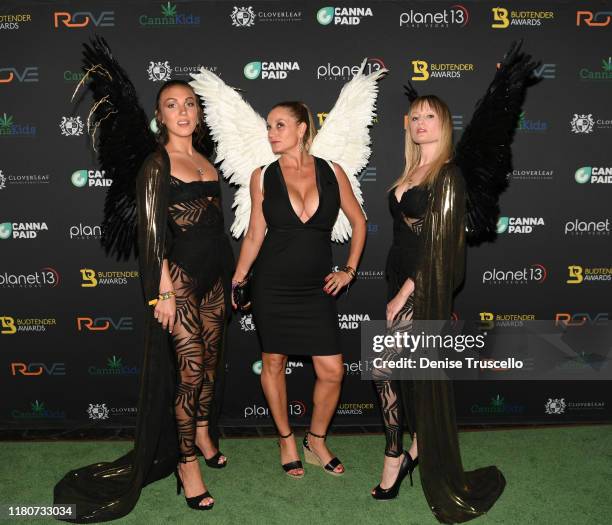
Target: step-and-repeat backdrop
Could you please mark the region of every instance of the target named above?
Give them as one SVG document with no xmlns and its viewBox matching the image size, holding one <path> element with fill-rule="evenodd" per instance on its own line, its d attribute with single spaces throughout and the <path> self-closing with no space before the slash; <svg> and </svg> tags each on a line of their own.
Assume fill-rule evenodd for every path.
<svg viewBox="0 0 612 525">
<path fill-rule="evenodd" d="M 0 424 L 1 428 L 25 428 L 133 425 L 142 348 L 143 304 L 136 261 L 120 263 L 106 257 L 100 245 L 103 198 L 111 182 L 99 168 L 86 135 L 86 119 L 92 101 L 88 95 L 75 105 L 70 98 L 81 77 L 81 45 L 95 33 L 104 36 L 136 86 L 142 103 L 152 117 L 155 93 L 166 79 L 187 79 L 203 65 L 237 88 L 263 116 L 276 101 L 300 98 L 310 106 L 320 126 L 342 87 L 366 56 L 368 72 L 386 66 L 391 72 L 380 84 L 377 121 L 372 129 L 373 153 L 367 168 L 360 175 L 368 216 L 368 240 L 356 283 L 338 301 L 346 374 L 342 396 L 334 423 L 352 425 L 380 423 L 371 383 L 360 380 L 359 323 L 384 317 L 386 292 L 383 266 L 392 235 L 386 190 L 403 168 L 404 116 L 408 108 L 403 86 L 409 78 L 421 93 L 439 94 L 450 106 L 457 138 L 470 120 L 474 105 L 492 79 L 498 61 L 514 39 L 525 38 L 524 48 L 542 61 L 535 74 L 543 80 L 529 92 L 515 139 L 510 188 L 502 197 L 498 241 L 469 250 L 465 286 L 455 302 L 455 315 L 460 319 L 493 319 L 508 323 L 532 319 L 556 319 L 578 323 L 606 323 L 609 315 L 612 262 L 610 227 L 612 109 L 610 105 L 612 12 L 603 2 L 359 2 L 335 2 L 333 6 L 314 2 L 104 2 L 5 1 L 0 8 Z M 610 419 L 612 409 L 610 382 L 457 382 L 456 383 L 457 410 L 460 423 L 555 422 Z M 234 315 L 229 328 L 224 422 L 233 425 L 272 424 L 260 386 L 260 351 L 251 315 Z M 308 422 L 312 408 L 313 371 L 311 362 L 291 356 L 287 369 L 290 410 L 293 423 Z M 226 225 L 231 224 L 232 187 L 223 185 Z M 335 247 L 336 263 L 344 264 L 347 246 Z M 591 366 L 586 357 L 575 366 Z"/>
</svg>

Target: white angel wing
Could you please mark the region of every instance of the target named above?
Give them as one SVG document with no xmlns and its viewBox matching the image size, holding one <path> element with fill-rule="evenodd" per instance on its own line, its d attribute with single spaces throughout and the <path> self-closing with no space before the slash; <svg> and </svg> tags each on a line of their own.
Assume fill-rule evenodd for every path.
<svg viewBox="0 0 612 525">
<path fill-rule="evenodd" d="M 377 81 L 388 69 L 382 68 L 368 75 L 363 74 L 367 58 L 363 60 L 360 70 L 353 79 L 344 85 L 334 106 L 327 116 L 321 129 L 317 134 L 310 149 L 310 153 L 318 157 L 335 162 L 341 166 L 347 175 L 354 193 L 359 203 L 363 207 L 363 197 L 357 175 L 367 164 L 371 152 L 370 143 L 369 127 L 375 115 L 375 104 L 378 91 Z M 344 242 L 349 239 L 352 233 L 350 223 L 341 209 L 332 232 L 332 240 L 338 242 Z"/>
<path fill-rule="evenodd" d="M 234 196 L 235 219 L 231 227 L 231 234 L 238 239 L 248 228 L 251 206 L 251 201 L 249 187 L 251 174 L 256 168 L 274 162 L 277 157 L 273 153 L 267 137 L 266 122 L 234 89 L 226 84 L 218 76 L 202 67 L 198 74 L 192 74 L 193 79 L 190 83 L 194 90 L 202 99 L 207 123 L 217 144 L 217 155 L 216 162 L 221 161 L 221 169 L 225 178 L 230 182 L 238 186 Z"/>
</svg>

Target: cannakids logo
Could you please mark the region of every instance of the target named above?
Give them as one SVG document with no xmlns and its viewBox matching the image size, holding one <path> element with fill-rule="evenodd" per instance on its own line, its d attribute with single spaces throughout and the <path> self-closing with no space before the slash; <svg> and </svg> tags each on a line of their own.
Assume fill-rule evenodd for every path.
<svg viewBox="0 0 612 525">
<path fill-rule="evenodd" d="M 495 6 L 492 10 L 493 22 L 491 27 L 497 29 L 504 29 L 510 26 L 519 26 L 523 28 L 528 27 L 539 27 L 554 19 L 554 11 L 519 11 L 515 10 L 509 11 L 505 8 Z"/>
<path fill-rule="evenodd" d="M 470 411 L 475 414 L 484 415 L 482 416 L 491 415 L 495 416 L 498 415 L 509 415 L 522 414 L 525 410 L 525 406 L 521 404 L 508 402 L 499 393 L 495 397 L 491 398 L 488 405 L 483 405 L 476 403 L 472 405 Z"/>
<path fill-rule="evenodd" d="M 36 400 L 30 404 L 30 406 L 27 410 L 21 411 L 23 410 L 16 409 L 11 412 L 11 417 L 14 419 L 65 419 L 66 415 L 63 410 L 53 410 L 46 407 L 44 402 Z"/>
<path fill-rule="evenodd" d="M 601 71 L 595 71 L 588 68 L 581 68 L 578 74 L 580 79 L 586 81 L 605 81 L 612 80 L 612 57 L 608 57 L 601 60 Z"/>
<path fill-rule="evenodd" d="M 462 28 L 468 25 L 470 17 L 468 9 L 462 5 L 458 4 L 442 10 L 428 11 L 416 11 L 412 9 L 410 11 L 401 13 L 399 23 L 400 27 L 415 28 L 442 28 L 457 27 Z"/>
<path fill-rule="evenodd" d="M 267 62 L 255 61 L 245 65 L 243 69 L 244 75 L 247 79 L 252 80 L 259 78 L 263 80 L 276 80 L 287 79 L 289 72 L 298 71 L 301 69 L 297 61 L 287 61 Z"/>
<path fill-rule="evenodd" d="M 413 75 L 410 80 L 417 81 L 425 81 L 431 78 L 458 79 L 463 77 L 468 73 L 474 73 L 474 63 L 432 63 L 422 60 L 413 60 L 411 62 L 413 69 Z"/>
<path fill-rule="evenodd" d="M 497 226 L 497 234 L 528 234 L 533 233 L 534 229 L 545 225 L 543 217 L 514 217 L 502 216 L 498 219 Z"/>
<path fill-rule="evenodd" d="M 106 360 L 106 367 L 102 368 L 93 365 L 88 368 L 89 375 L 100 376 L 132 375 L 137 375 L 139 372 L 139 368 L 135 366 L 129 366 L 124 364 L 122 358 L 121 358 L 114 355 Z"/>
<path fill-rule="evenodd" d="M 363 19 L 374 16 L 371 8 L 351 7 L 323 7 L 317 11 L 316 18 L 319 24 L 324 26 L 331 25 L 359 25 Z"/>
<path fill-rule="evenodd" d="M 579 284 L 595 282 L 612 282 L 612 267 L 585 267 L 578 265 L 568 265 L 568 278 L 566 281 L 567 284 Z"/>
<path fill-rule="evenodd" d="M 0 239 L 4 240 L 9 239 L 36 239 L 42 231 L 49 231 L 46 222 L 22 222 L 16 223 L 6 222 L 4 223 L 0 223 Z"/>
<path fill-rule="evenodd" d="M 46 267 L 38 271 L 26 274 L 20 273 L 0 272 L 0 288 L 42 288 L 46 287 L 53 288 L 58 286 L 60 282 L 60 275 L 54 268 Z"/>
<path fill-rule="evenodd" d="M 76 187 L 81 188 L 85 187 L 92 188 L 90 187 L 99 188 L 107 188 L 112 185 L 113 180 L 105 177 L 105 170 L 91 170 L 81 169 L 72 173 L 71 178 L 71 183 Z"/>
<path fill-rule="evenodd" d="M 139 279 L 139 271 L 98 271 L 88 268 L 82 268 L 80 271 L 82 280 L 81 287 L 87 288 L 101 286 L 126 285 L 130 279 Z"/>
<path fill-rule="evenodd" d="M 17 318 L 9 316 L 0 316 L 0 334 L 6 335 L 10 335 L 18 333 L 45 332 L 51 327 L 56 327 L 56 318 Z"/>
<path fill-rule="evenodd" d="M 529 284 L 534 283 L 541 284 L 547 279 L 547 269 L 541 264 L 532 264 L 532 266 L 515 269 L 499 269 L 495 268 L 483 271 L 482 284 Z"/>
<path fill-rule="evenodd" d="M 177 12 L 177 5 L 169 2 L 162 4 L 160 16 L 153 16 L 145 14 L 139 16 L 139 23 L 141 27 L 181 27 L 195 27 L 200 25 L 200 16 L 184 13 Z"/>
<path fill-rule="evenodd" d="M 594 167 L 588 166 L 579 168 L 575 173 L 575 181 L 580 184 L 584 184 L 588 183 L 595 184 L 612 184 L 612 167 Z"/>
<path fill-rule="evenodd" d="M 0 118 L 0 137 L 5 137 L 9 136 L 14 137 L 35 137 L 37 133 L 37 129 L 35 125 L 31 124 L 19 124 L 14 122 L 14 117 L 5 113 Z"/>
</svg>

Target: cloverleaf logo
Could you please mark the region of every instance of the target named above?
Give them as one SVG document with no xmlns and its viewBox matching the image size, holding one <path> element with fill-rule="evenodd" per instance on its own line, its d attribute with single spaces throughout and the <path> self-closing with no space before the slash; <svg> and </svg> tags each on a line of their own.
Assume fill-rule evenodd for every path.
<svg viewBox="0 0 612 525">
<path fill-rule="evenodd" d="M 329 25 L 333 21 L 334 15 L 334 7 L 325 7 L 318 10 L 316 17 L 319 24 L 324 25 Z"/>
<path fill-rule="evenodd" d="M 7 239 L 11 237 L 12 231 L 12 225 L 9 221 L 4 223 L 0 223 L 0 239 Z"/>
<path fill-rule="evenodd" d="M 251 62 L 247 64 L 244 68 L 244 74 L 247 79 L 252 80 L 257 79 L 260 75 L 262 70 L 262 66 L 261 62 L 257 61 L 255 62 Z"/>
<path fill-rule="evenodd" d="M 71 181 L 73 185 L 80 188 L 83 187 L 87 184 L 88 178 L 87 170 L 79 170 L 74 172 L 71 176 Z"/>
</svg>

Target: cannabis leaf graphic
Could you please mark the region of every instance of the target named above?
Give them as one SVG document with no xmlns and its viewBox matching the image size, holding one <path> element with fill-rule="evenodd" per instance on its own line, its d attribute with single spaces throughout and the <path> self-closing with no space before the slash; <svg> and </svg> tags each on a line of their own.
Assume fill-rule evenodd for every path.
<svg viewBox="0 0 612 525">
<path fill-rule="evenodd" d="M 0 127 L 3 128 L 9 128 L 12 126 L 13 122 L 13 117 L 4 113 L 2 117 L 0 117 Z"/>
<path fill-rule="evenodd" d="M 612 57 L 608 57 L 607 61 L 606 59 L 602 60 L 602 67 L 603 71 L 608 72 L 612 72 Z"/>
<path fill-rule="evenodd" d="M 35 399 L 35 403 L 31 403 L 32 412 L 38 414 L 42 413 L 45 409 L 44 407 L 44 403 L 42 403 Z"/>
<path fill-rule="evenodd" d="M 117 357 L 113 355 L 112 358 L 107 359 L 107 365 L 112 369 L 118 369 L 122 367 L 122 359 Z"/>
<path fill-rule="evenodd" d="M 169 1 L 166 5 L 161 5 L 162 12 L 163 16 L 169 17 L 173 17 L 176 16 L 176 6 L 172 5 Z"/>
<path fill-rule="evenodd" d="M 503 406 L 504 402 L 504 398 L 502 396 L 501 398 L 499 394 L 496 397 L 492 398 L 491 399 L 491 405 L 496 407 L 500 407 Z"/>
</svg>

